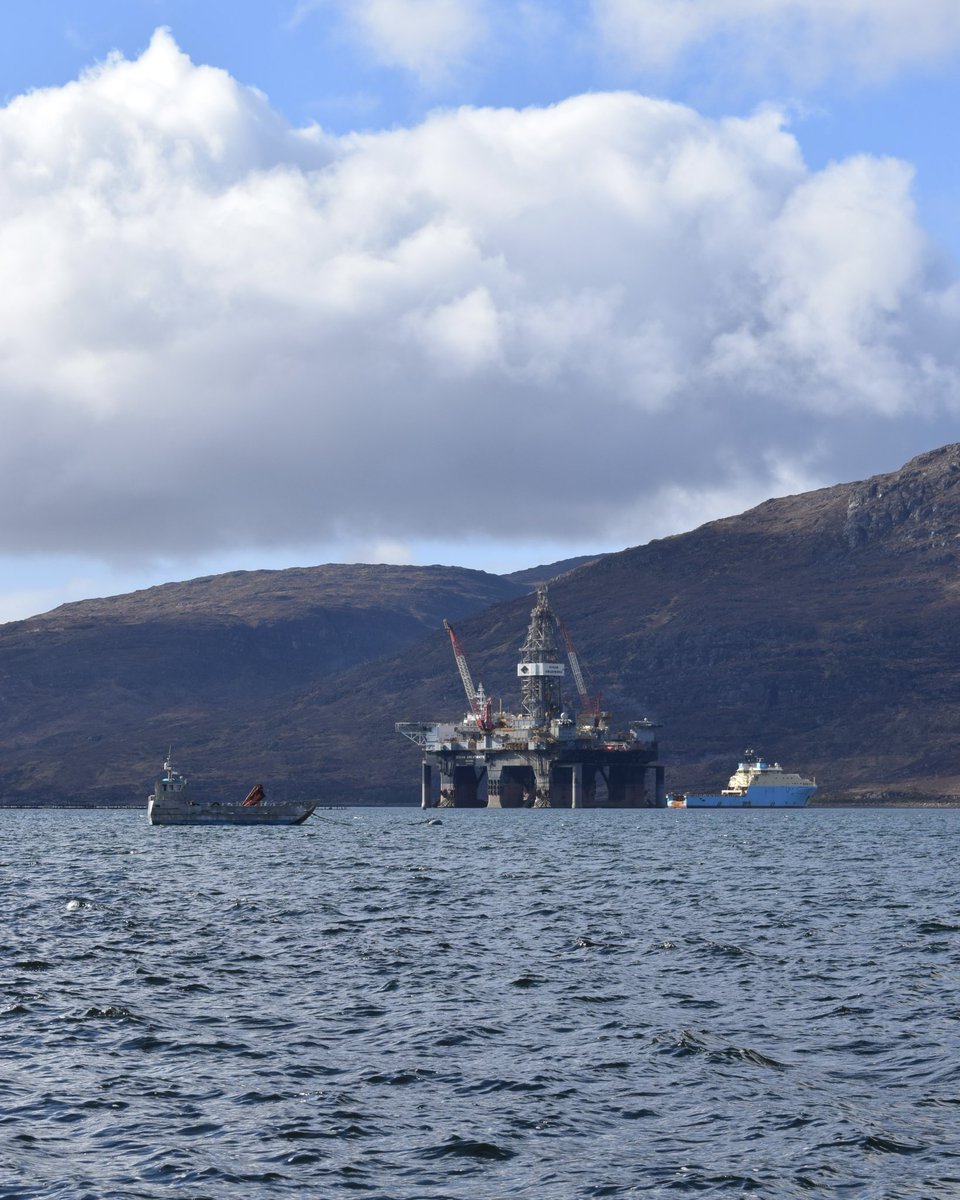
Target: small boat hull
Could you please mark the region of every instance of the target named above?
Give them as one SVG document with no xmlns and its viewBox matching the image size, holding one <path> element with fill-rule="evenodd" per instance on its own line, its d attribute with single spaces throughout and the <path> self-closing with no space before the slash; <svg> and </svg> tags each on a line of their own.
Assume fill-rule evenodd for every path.
<svg viewBox="0 0 960 1200">
<path fill-rule="evenodd" d="M 182 801 L 159 803 L 151 796 L 147 808 L 147 816 L 152 825 L 200 825 L 289 826 L 303 824 L 314 811 L 318 804 L 272 803 L 246 807 L 238 803 L 219 804 L 215 802 Z"/>
</svg>

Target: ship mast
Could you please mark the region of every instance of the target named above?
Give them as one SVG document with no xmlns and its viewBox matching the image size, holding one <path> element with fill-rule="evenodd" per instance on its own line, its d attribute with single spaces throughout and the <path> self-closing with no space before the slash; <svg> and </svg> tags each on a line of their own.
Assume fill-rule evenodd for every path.
<svg viewBox="0 0 960 1200">
<path fill-rule="evenodd" d="M 537 590 L 537 601 L 532 611 L 526 638 L 520 649 L 517 673 L 521 680 L 521 709 L 536 727 L 544 726 L 560 709 L 559 680 L 565 672 L 557 644 L 555 619 L 548 602 L 546 586 Z"/>
</svg>

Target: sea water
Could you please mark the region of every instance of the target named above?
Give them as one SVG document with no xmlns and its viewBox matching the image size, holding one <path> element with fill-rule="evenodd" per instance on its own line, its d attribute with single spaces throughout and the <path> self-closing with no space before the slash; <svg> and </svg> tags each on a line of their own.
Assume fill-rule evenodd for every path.
<svg viewBox="0 0 960 1200">
<path fill-rule="evenodd" d="M 300 828 L 152 828 L 141 811 L 4 811 L 0 816 L 0 863 L 5 933 L 0 995 L 0 1194 L 5 1200 L 265 1197 L 364 1197 L 389 1200 L 683 1196 L 960 1198 L 960 909 L 956 866 L 960 811 L 449 811 L 322 809 Z"/>
</svg>

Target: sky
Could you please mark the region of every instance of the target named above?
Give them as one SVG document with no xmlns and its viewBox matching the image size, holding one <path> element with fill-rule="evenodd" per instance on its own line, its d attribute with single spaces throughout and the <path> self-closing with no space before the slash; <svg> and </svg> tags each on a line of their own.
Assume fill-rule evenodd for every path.
<svg viewBox="0 0 960 1200">
<path fill-rule="evenodd" d="M 779 496 L 873 475 L 960 437 L 960 171 L 954 126 L 960 109 L 960 5 L 952 0 L 262 0 L 39 0 L 0 11 L 0 620 L 18 619 L 65 602 L 225 571 L 341 562 L 444 563 L 501 572 L 644 543 Z"/>
</svg>

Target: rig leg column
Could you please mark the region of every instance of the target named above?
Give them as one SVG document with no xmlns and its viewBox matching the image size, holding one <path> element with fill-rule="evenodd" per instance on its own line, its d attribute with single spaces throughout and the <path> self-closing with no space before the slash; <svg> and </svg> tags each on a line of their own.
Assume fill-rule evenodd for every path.
<svg viewBox="0 0 960 1200">
<path fill-rule="evenodd" d="M 550 782 L 550 762 L 545 763 L 539 758 L 534 767 L 535 777 L 534 808 L 542 808 L 551 807 Z"/>
<path fill-rule="evenodd" d="M 440 796 L 437 807 L 444 808 L 452 808 L 456 806 L 456 795 L 455 762 L 445 759 L 440 764 Z"/>
<path fill-rule="evenodd" d="M 578 763 L 572 766 L 571 771 L 571 808 L 581 808 L 583 805 L 583 768 L 582 764 Z"/>
<path fill-rule="evenodd" d="M 501 808 L 501 786 L 502 764 L 491 760 L 487 765 L 487 808 Z"/>
<path fill-rule="evenodd" d="M 595 780 L 596 785 L 593 800 L 593 807 L 609 807 L 610 795 L 610 766 L 597 765 Z"/>
<path fill-rule="evenodd" d="M 666 796 L 664 778 L 665 768 L 661 765 L 655 766 L 655 805 L 658 807 L 666 807 Z"/>
<path fill-rule="evenodd" d="M 422 765 L 421 809 L 427 809 L 432 807 L 432 766 L 425 761 Z"/>
</svg>

